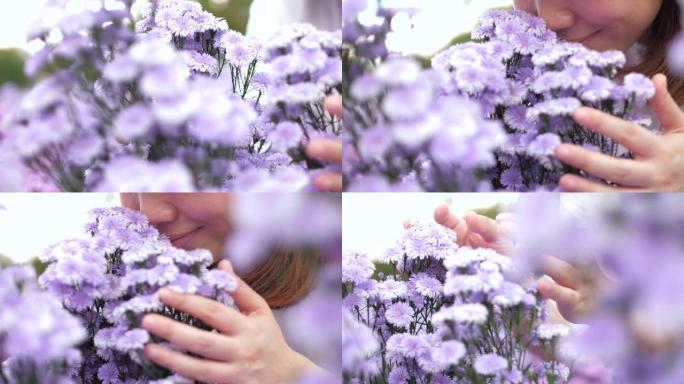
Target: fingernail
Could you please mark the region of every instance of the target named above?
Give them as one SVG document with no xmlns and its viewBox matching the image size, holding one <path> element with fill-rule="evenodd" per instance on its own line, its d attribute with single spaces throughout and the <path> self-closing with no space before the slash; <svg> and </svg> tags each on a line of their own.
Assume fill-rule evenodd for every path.
<svg viewBox="0 0 684 384">
<path fill-rule="evenodd" d="M 573 151 L 571 146 L 567 145 L 561 145 L 556 149 L 556 153 L 557 157 L 561 158 L 568 158 L 572 156 Z"/>
<path fill-rule="evenodd" d="M 320 143 L 315 141 L 310 144 L 309 145 L 307 149 L 307 153 L 312 157 L 317 159 L 325 155 L 324 146 Z"/>
<path fill-rule="evenodd" d="M 590 111 L 586 108 L 577 108 L 573 114 L 574 119 L 578 119 L 582 120 L 587 119 L 590 115 Z"/>
<path fill-rule="evenodd" d="M 232 268 L 231 263 L 227 260 L 223 260 L 218 264 L 219 269 L 230 272 L 232 272 Z"/>
<path fill-rule="evenodd" d="M 167 300 L 172 298 L 174 294 L 172 291 L 167 288 L 161 288 L 157 293 L 159 298 L 162 300 Z"/>
<path fill-rule="evenodd" d="M 573 191 L 576 187 L 576 182 L 571 178 L 570 178 L 565 177 L 560 179 L 560 187 L 566 191 Z"/>
<path fill-rule="evenodd" d="M 147 344 L 144 348 L 144 353 L 148 358 L 152 358 L 156 356 L 158 353 L 156 346 L 153 344 Z"/>
<path fill-rule="evenodd" d="M 147 329 L 148 328 L 154 327 L 154 326 L 156 323 L 156 321 L 153 315 L 147 315 L 143 317 L 142 322 L 142 327 Z"/>
</svg>

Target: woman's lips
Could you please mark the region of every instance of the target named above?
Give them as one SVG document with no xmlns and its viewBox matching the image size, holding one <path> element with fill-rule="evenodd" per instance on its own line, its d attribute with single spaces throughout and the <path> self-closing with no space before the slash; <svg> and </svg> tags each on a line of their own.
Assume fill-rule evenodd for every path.
<svg viewBox="0 0 684 384">
<path fill-rule="evenodd" d="M 573 42 L 584 44 L 586 42 L 590 39 L 597 35 L 597 34 L 601 32 L 601 30 L 597 30 L 597 31 L 583 37 L 577 38 L 567 38 L 566 40 Z"/>
<path fill-rule="evenodd" d="M 172 244 L 176 247 L 181 248 L 186 248 L 189 243 L 197 232 L 204 227 L 199 227 L 190 231 L 167 235 Z"/>
</svg>

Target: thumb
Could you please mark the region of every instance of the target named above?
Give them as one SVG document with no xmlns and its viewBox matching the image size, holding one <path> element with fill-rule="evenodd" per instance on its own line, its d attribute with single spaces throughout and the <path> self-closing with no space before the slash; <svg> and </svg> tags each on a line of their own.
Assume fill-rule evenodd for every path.
<svg viewBox="0 0 684 384">
<path fill-rule="evenodd" d="M 324 108 L 330 113 L 337 117 L 341 117 L 343 110 L 342 102 L 343 104 L 342 97 L 340 94 L 335 93 L 330 95 L 326 97 L 324 104 Z"/>
<path fill-rule="evenodd" d="M 262 296 L 261 296 L 245 283 L 239 276 L 235 275 L 235 277 L 238 282 L 237 288 L 231 293 L 236 305 L 240 310 L 242 312 L 247 315 L 261 312 L 265 310 L 270 310 L 268 304 Z M 217 265 L 218 269 L 228 273 L 235 274 L 231 263 L 227 260 L 223 260 Z"/>
<path fill-rule="evenodd" d="M 435 222 L 452 230 L 456 233 L 457 236 L 456 240 L 458 244 L 463 244 L 468 231 L 468 228 L 465 222 L 457 217 L 457 216 L 450 212 L 449 207 L 446 203 L 440 203 L 436 208 L 433 215 Z"/>
<path fill-rule="evenodd" d="M 479 234 L 485 242 L 492 243 L 499 240 L 498 227 L 497 222 L 485 216 L 483 216 L 471 211 L 465 215 L 465 220 L 470 231 Z"/>
<path fill-rule="evenodd" d="M 571 321 L 575 316 L 575 308 L 580 300 L 579 293 L 572 289 L 560 285 L 545 277 L 538 281 L 537 287 L 542 296 L 548 299 L 550 299 L 556 302 L 558 309 L 561 314 L 566 320 Z"/>
<path fill-rule="evenodd" d="M 664 134 L 679 129 L 684 129 L 684 114 L 667 89 L 667 79 L 665 75 L 661 74 L 657 74 L 652 79 L 655 86 L 655 96 L 650 100 L 650 105 L 661 125 L 661 129 Z"/>
</svg>

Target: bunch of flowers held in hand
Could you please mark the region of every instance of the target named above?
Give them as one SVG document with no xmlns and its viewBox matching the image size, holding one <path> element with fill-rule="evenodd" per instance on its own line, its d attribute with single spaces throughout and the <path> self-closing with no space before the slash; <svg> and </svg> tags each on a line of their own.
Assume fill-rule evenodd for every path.
<svg viewBox="0 0 684 384">
<path fill-rule="evenodd" d="M 632 157 L 630 153 L 613 141 L 574 122 L 571 115 L 580 105 L 596 108 L 615 116 L 647 126 L 652 123 L 643 109 L 656 90 L 650 80 L 639 74 L 627 74 L 621 82 L 617 81 L 625 64 L 625 55 L 619 51 L 598 52 L 590 50 L 580 44 L 562 41 L 547 27 L 542 19 L 517 10 L 492 10 L 483 15 L 479 25 L 472 33 L 473 42 L 455 45 L 432 58 L 432 69 L 419 71 L 418 61 L 386 54 L 365 56 L 365 50 L 349 48 L 349 42 L 367 41 L 383 46 L 392 13 L 383 12 L 383 2 L 346 0 L 345 4 L 356 12 L 356 18 L 344 19 L 344 45 L 345 73 L 349 72 L 350 87 L 345 90 L 345 174 L 347 188 L 363 190 L 421 188 L 427 190 L 473 191 L 490 189 L 524 191 L 542 188 L 555 189 L 562 173 L 581 172 L 565 166 L 555 158 L 555 150 L 561 142 L 571 143 L 617 157 Z M 377 9 L 377 23 L 366 27 L 358 15 L 365 19 L 371 9 Z M 407 70 L 408 65 L 399 66 L 396 62 L 412 64 L 412 71 Z"/>
<path fill-rule="evenodd" d="M 6 384 L 53 383 L 71 383 L 70 377 L 74 377 L 82 357 L 77 347 L 86 337 L 86 332 L 78 318 L 68 313 L 53 296 L 39 289 L 34 268 L 27 265 L 9 267 L 0 271 L 0 361 L 2 365 L 0 372 L 0 383 Z"/>
<path fill-rule="evenodd" d="M 528 352 L 533 345 L 547 351 L 567 330 L 564 326 L 541 324 L 545 317 L 543 305 L 534 288 L 526 288 L 507 277 L 512 265 L 510 259 L 491 250 L 457 246 L 455 233 L 437 224 L 417 224 L 407 229 L 402 239 L 375 265 L 363 254 L 351 252 L 344 255 L 342 276 L 345 314 L 343 333 L 343 365 L 345 382 L 364 383 L 406 383 L 566 383 L 569 379 L 569 367 L 555 359 L 551 351 L 545 361 Z"/>
<path fill-rule="evenodd" d="M 652 82 L 643 75 L 635 73 L 626 74 L 621 84 L 616 81 L 626 61 L 624 54 L 618 51 L 596 52 L 578 43 L 562 41 L 548 29 L 542 19 L 517 10 L 490 10 L 482 16 L 479 25 L 472 33 L 472 38 L 479 42 L 457 45 L 435 56 L 432 66 L 449 72 L 450 81 L 443 84 L 446 93 L 464 95 L 479 101 L 487 117 L 504 122 L 508 138 L 497 154 L 497 165 L 490 175 L 495 187 L 510 190 L 532 190 L 540 188 L 555 188 L 561 175 L 575 170 L 564 167 L 555 157 L 555 149 L 562 142 L 574 144 L 615 157 L 632 157 L 619 144 L 574 122 L 571 114 L 581 106 L 591 107 L 648 127 L 652 123 L 644 108 L 656 91 Z"/>
<path fill-rule="evenodd" d="M 517 224 L 518 228 L 519 254 L 514 256 L 520 263 L 520 268 L 530 272 L 542 272 L 547 255 L 552 255 L 572 265 L 574 280 L 591 289 L 584 293 L 581 288 L 576 291 L 585 296 L 584 301 L 592 302 L 591 310 L 578 314 L 572 321 L 586 325 L 584 332 L 572 332 L 559 345 L 559 353 L 572 355 L 576 362 L 574 368 L 576 382 L 581 384 L 646 383 L 662 384 L 679 383 L 684 377 L 684 283 L 681 277 L 684 270 L 684 200 L 677 194 L 587 196 L 580 200 L 550 194 L 523 196 L 519 202 Z M 531 223 L 546 230 L 542 232 L 529 230 Z"/>
<path fill-rule="evenodd" d="M 324 166 L 303 155 L 303 147 L 314 137 L 339 135 L 339 121 L 321 108 L 326 94 L 334 92 L 341 82 L 340 38 L 338 34 L 320 31 L 309 25 L 294 25 L 284 30 L 273 41 L 258 41 L 231 30 L 225 21 L 202 10 L 200 3 L 190 0 L 151 1 L 142 9 L 143 18 L 135 22 L 131 12 L 132 1 L 98 1 L 87 8 L 65 7 L 67 0 L 51 0 L 45 10 L 46 15 L 34 25 L 28 38 L 41 40 L 45 46 L 27 62 L 26 71 L 29 76 L 42 79 L 23 99 L 20 106 L 6 126 L 0 145 L 27 169 L 38 173 L 62 190 L 77 191 L 87 190 L 184 191 L 199 189 L 234 189 L 241 190 L 277 188 L 288 190 L 310 188 L 309 172 Z M 277 179 L 279 183 L 263 186 L 264 174 Z M 63 37 L 57 42 L 51 37 L 57 33 Z"/>
<path fill-rule="evenodd" d="M 345 18 L 343 25 L 343 51 L 345 80 L 344 97 L 344 162 L 345 188 L 358 191 L 407 190 L 471 190 L 488 189 L 479 176 L 482 170 L 494 165 L 494 150 L 505 141 L 504 131 L 499 123 L 486 121 L 478 104 L 459 96 L 443 96 L 440 85 L 448 80 L 445 75 L 433 70 L 423 70 L 417 60 L 389 55 L 385 42 L 393 17 L 400 12 L 415 12 L 417 7 L 398 6 L 389 2 L 370 0 L 344 0 L 343 5 Z M 372 23 L 366 20 L 371 12 L 375 13 Z"/>
<path fill-rule="evenodd" d="M 234 304 L 230 294 L 237 286 L 237 279 L 232 275 L 216 269 L 209 269 L 214 260 L 208 250 L 187 251 L 175 248 L 148 223 L 143 214 L 120 207 L 93 210 L 91 219 L 85 226 L 89 238 L 65 240 L 48 248 L 40 258 L 49 265 L 39 280 L 41 285 L 60 300 L 65 308 L 80 319 L 88 331 L 87 341 L 79 346 L 83 357 L 82 364 L 74 372 L 74 378 L 87 382 L 100 380 L 109 383 L 128 382 L 178 382 L 184 379 L 146 360 L 142 352 L 148 342 L 167 344 L 141 328 L 142 317 L 149 313 L 157 313 L 200 329 L 209 329 L 201 321 L 167 306 L 160 301 L 157 292 L 162 286 L 178 292 L 198 295 L 216 300 L 227 305 Z"/>
</svg>

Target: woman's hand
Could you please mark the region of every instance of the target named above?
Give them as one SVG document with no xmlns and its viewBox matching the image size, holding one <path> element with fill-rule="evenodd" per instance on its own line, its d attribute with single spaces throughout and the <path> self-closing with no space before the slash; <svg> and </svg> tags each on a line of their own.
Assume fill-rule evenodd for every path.
<svg viewBox="0 0 684 384">
<path fill-rule="evenodd" d="M 143 327 L 151 333 L 199 356 L 195 357 L 155 344 L 148 344 L 143 352 L 153 362 L 185 377 L 204 382 L 219 383 L 289 383 L 308 371 L 318 369 L 312 362 L 288 346 L 266 301 L 239 278 L 239 286 L 232 295 L 240 311 L 209 299 L 194 295 L 176 293 L 167 289 L 160 290 L 159 297 L 165 304 L 196 317 L 218 331 L 211 332 L 198 329 L 175 321 L 160 315 L 152 314 L 145 316 L 142 323 Z M 232 268 L 226 260 L 219 263 L 219 269 L 230 272 Z"/>
<path fill-rule="evenodd" d="M 650 104 L 661 125 L 662 135 L 658 135 L 640 126 L 590 108 L 580 108 L 573 115 L 575 121 L 585 127 L 615 140 L 633 152 L 637 156 L 634 160 L 614 158 L 603 154 L 592 152 L 575 145 L 565 144 L 558 147 L 556 154 L 559 160 L 599 178 L 613 182 L 621 186 L 616 188 L 575 175 L 564 175 L 560 181 L 560 186 L 565 190 L 575 192 L 631 191 L 637 192 L 658 191 L 684 191 L 684 113 L 672 98 L 667 89 L 667 80 L 664 75 L 659 74 L 653 77 L 656 93 Z"/>
<path fill-rule="evenodd" d="M 309 144 L 306 149 L 307 154 L 313 158 L 323 162 L 336 165 L 340 165 L 342 161 L 342 142 L 338 139 L 314 139 Z M 342 188 L 342 173 L 322 172 L 314 179 L 314 184 L 319 191 L 341 192 Z M 342 117 L 342 97 L 338 94 L 327 96 L 324 106 L 326 110 L 335 116 Z"/>
<path fill-rule="evenodd" d="M 506 254 L 510 252 L 514 246 L 513 237 L 513 226 L 514 214 L 506 213 L 499 214 L 495 221 L 489 218 L 478 214 L 474 212 L 469 212 L 461 219 L 451 212 L 447 204 L 442 203 L 436 207 L 433 215 L 436 222 L 454 231 L 457 236 L 457 244 L 460 246 L 469 246 L 473 248 L 491 248 L 502 254 Z"/>
<path fill-rule="evenodd" d="M 556 307 L 552 309 L 550 322 L 573 322 L 593 309 L 595 292 L 599 277 L 599 272 L 584 271 L 560 259 L 550 256 L 546 256 L 544 266 L 544 272 L 548 277 L 541 278 L 537 283 L 537 287 L 542 296 L 555 302 Z"/>
</svg>

